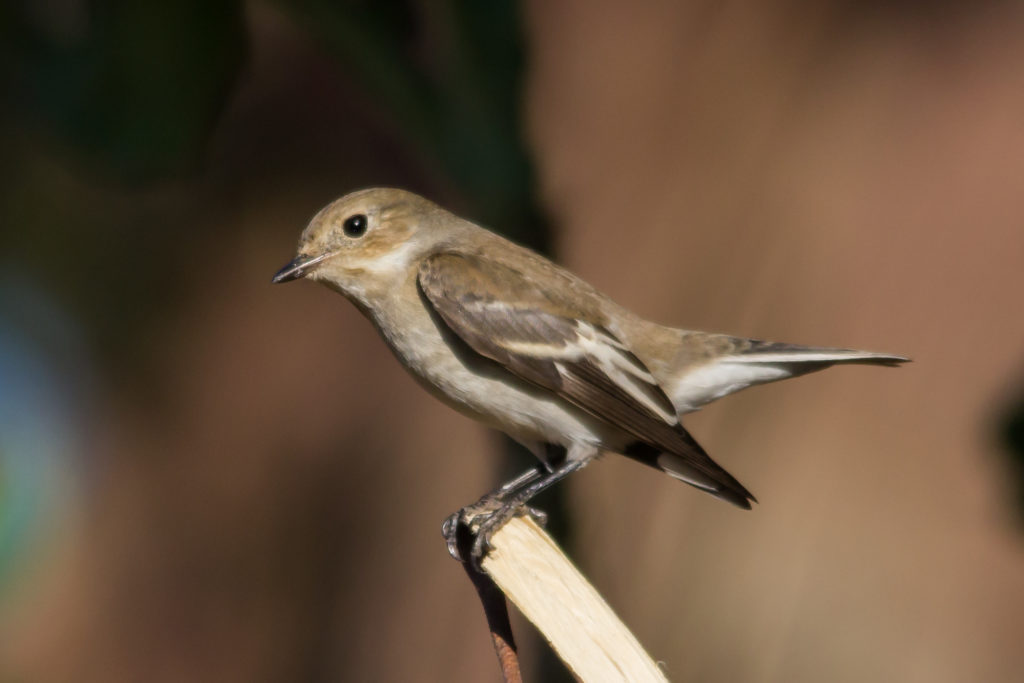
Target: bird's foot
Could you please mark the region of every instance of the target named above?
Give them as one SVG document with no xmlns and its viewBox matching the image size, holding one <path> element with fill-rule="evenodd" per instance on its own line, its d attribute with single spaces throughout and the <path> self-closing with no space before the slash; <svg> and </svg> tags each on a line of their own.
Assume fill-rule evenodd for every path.
<svg viewBox="0 0 1024 683">
<path fill-rule="evenodd" d="M 478 572 L 482 572 L 481 563 L 490 549 L 490 541 L 493 536 L 507 521 L 518 516 L 528 516 L 541 526 L 545 526 L 548 518 L 547 513 L 526 505 L 507 502 L 494 498 L 485 497 L 476 503 L 465 507 L 448 517 L 442 525 L 442 533 L 446 541 L 449 553 L 454 559 L 471 564 L 472 568 Z"/>
</svg>

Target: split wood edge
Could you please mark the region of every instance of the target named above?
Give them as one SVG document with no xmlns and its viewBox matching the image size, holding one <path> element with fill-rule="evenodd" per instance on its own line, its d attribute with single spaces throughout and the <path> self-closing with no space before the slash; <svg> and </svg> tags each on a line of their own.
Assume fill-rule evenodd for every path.
<svg viewBox="0 0 1024 683">
<path fill-rule="evenodd" d="M 578 679 L 585 682 L 596 681 L 664 682 L 668 679 L 628 629 L 541 527 L 528 517 L 515 517 L 496 532 L 490 540 L 490 549 L 481 566 L 502 591 L 539 630 Z"/>
</svg>

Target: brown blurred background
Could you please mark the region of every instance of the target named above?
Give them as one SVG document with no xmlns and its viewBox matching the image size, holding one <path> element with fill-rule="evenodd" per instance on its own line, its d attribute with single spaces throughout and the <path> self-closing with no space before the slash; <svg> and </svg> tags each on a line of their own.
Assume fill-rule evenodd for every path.
<svg viewBox="0 0 1024 683">
<path fill-rule="evenodd" d="M 505 454 L 501 441 L 431 399 L 409 379 L 353 307 L 324 288 L 268 285 L 310 215 L 338 194 L 376 183 L 408 187 L 542 249 L 642 315 L 682 326 L 801 343 L 872 349 L 910 355 L 916 362 L 899 370 L 843 368 L 732 397 L 688 419 L 690 431 L 762 501 L 748 514 L 623 459 L 607 458 L 563 484 L 559 532 L 575 558 L 674 681 L 1014 681 L 1024 673 L 1024 526 L 1020 510 L 1024 411 L 1024 8 L 1014 2 L 530 2 L 120 2 L 22 1 L 0 8 L 3 107 L 0 121 L 0 681 L 462 681 L 499 680 L 476 595 L 439 537 L 440 520 L 528 461 Z M 564 679 L 527 623 L 516 623 L 529 681 Z"/>
</svg>

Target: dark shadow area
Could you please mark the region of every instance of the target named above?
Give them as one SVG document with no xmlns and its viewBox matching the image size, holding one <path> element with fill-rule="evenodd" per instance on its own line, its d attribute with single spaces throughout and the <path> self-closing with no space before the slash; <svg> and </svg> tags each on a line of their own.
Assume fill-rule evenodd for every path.
<svg viewBox="0 0 1024 683">
<path fill-rule="evenodd" d="M 1008 469 L 1011 474 L 1012 488 L 1017 511 L 1021 522 L 1024 523 L 1024 396 L 1020 396 L 1011 403 L 1000 423 L 999 434 L 1009 461 Z"/>
</svg>

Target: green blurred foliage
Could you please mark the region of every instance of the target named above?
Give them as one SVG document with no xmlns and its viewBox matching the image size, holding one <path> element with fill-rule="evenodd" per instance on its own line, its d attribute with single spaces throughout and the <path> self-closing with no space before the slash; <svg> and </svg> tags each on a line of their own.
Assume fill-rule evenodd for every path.
<svg viewBox="0 0 1024 683">
<path fill-rule="evenodd" d="M 367 95 L 379 103 L 430 166 L 443 173 L 464 197 L 471 198 L 471 208 L 480 219 L 538 248 L 547 247 L 546 226 L 534 195 L 534 176 L 524 139 L 521 113 L 524 52 L 519 4 L 507 0 L 485 3 L 460 0 L 433 4 L 430 19 L 418 12 L 419 4 L 397 0 L 378 2 L 330 2 L 326 0 L 277 0 L 310 33 L 317 36 L 360 79 Z"/>
<path fill-rule="evenodd" d="M 28 2 L 7 9 L 4 33 L 5 61 L 21 66 L 11 85 L 11 101 L 19 103 L 19 115 L 50 133 L 129 187 L 194 171 L 244 61 L 245 31 L 242 3 L 222 0 L 166 0 L 141 3 L 124 0 L 82 4 L 84 15 L 59 18 Z"/>
<path fill-rule="evenodd" d="M 6 95 L 24 121 L 49 132 L 123 184 L 140 185 L 194 172 L 245 60 L 244 4 L 224 1 L 168 0 L 140 3 L 124 1 L 87 3 L 87 16 L 53 21 L 29 2 L 5 8 L 3 18 Z M 522 134 L 521 100 L 524 54 L 518 4 L 509 1 L 480 3 L 457 1 L 432 4 L 429 17 L 419 4 L 397 0 L 377 2 L 329 2 L 325 0 L 278 0 L 277 4 L 328 48 L 365 88 L 354 96 L 374 100 L 431 170 L 444 174 L 482 219 L 543 247 L 545 229 L 533 193 L 533 172 Z"/>
</svg>

